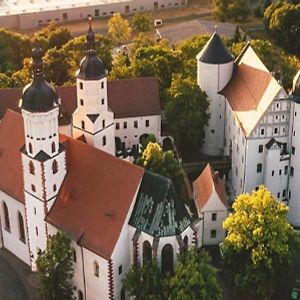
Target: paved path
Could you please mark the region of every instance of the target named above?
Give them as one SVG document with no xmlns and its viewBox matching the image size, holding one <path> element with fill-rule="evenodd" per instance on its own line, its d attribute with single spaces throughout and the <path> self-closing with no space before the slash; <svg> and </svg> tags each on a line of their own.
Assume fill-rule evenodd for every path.
<svg viewBox="0 0 300 300">
<path fill-rule="evenodd" d="M 0 300 L 29 300 L 26 290 L 20 278 L 13 268 L 0 256 Z"/>
</svg>

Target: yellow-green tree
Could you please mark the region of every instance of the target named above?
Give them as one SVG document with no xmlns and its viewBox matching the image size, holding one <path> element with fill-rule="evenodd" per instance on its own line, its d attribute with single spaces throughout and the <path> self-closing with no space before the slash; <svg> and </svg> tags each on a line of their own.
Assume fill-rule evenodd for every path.
<svg viewBox="0 0 300 300">
<path fill-rule="evenodd" d="M 121 14 L 120 13 L 116 13 L 109 19 L 108 24 L 108 30 L 109 34 L 114 42 L 119 45 L 123 43 L 127 42 L 131 35 L 132 30 L 129 24 L 128 20 L 122 18 Z"/>
<path fill-rule="evenodd" d="M 299 248 L 299 238 L 292 227 L 287 220 L 287 215 L 288 207 L 282 203 L 278 202 L 271 193 L 263 185 L 256 191 L 251 194 L 241 194 L 235 201 L 233 205 L 233 211 L 225 221 L 224 226 L 228 233 L 222 246 L 225 270 L 231 275 L 235 288 L 243 296 L 248 295 L 255 299 L 260 299 L 264 297 L 269 296 L 280 283 L 282 279 L 282 274 L 287 274 L 290 268 L 292 260 L 294 256 Z"/>
<path fill-rule="evenodd" d="M 146 148 L 143 152 L 141 157 L 137 159 L 137 164 L 143 167 L 148 170 L 166 177 L 171 178 L 177 190 L 180 191 L 182 187 L 183 183 L 183 174 L 180 166 L 177 160 L 176 160 L 172 151 L 164 151 L 158 143 L 154 143 L 150 141 Z"/>
</svg>

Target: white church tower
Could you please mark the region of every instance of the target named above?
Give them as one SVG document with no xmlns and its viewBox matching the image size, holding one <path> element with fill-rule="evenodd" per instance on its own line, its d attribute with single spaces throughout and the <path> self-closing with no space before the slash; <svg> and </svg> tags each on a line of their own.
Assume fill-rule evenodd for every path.
<svg viewBox="0 0 300 300">
<path fill-rule="evenodd" d="M 300 166 L 300 69 L 294 78 L 292 92 L 292 97 L 293 101 L 291 107 L 291 128 L 290 132 L 291 138 L 291 157 L 290 166 L 289 189 L 289 208 L 288 217 L 291 224 L 296 227 L 300 228 L 300 186 L 299 182 Z"/>
<path fill-rule="evenodd" d="M 59 190 L 66 173 L 66 164 L 64 147 L 59 143 L 58 122 L 58 117 L 59 111 L 57 103 L 57 95 L 54 87 L 45 81 L 43 70 L 42 49 L 36 44 L 32 51 L 33 67 L 33 81 L 25 87 L 23 91 L 21 107 L 24 122 L 25 140 L 25 145 L 21 148 L 24 182 L 25 204 L 31 263 L 32 269 L 36 270 L 36 261 L 38 252 L 46 248 L 47 234 L 47 229 L 45 217 L 52 206 Z"/>
<path fill-rule="evenodd" d="M 86 37 L 87 43 L 86 55 L 81 62 L 80 68 L 77 72 L 77 108 L 73 115 L 73 123 L 72 132 L 73 138 L 77 138 L 83 135 L 88 143 L 113 155 L 115 155 L 115 139 L 114 114 L 108 109 L 107 82 L 106 71 L 102 62 L 96 55 L 95 44 L 95 37 L 90 23 L 89 31 Z"/>
<path fill-rule="evenodd" d="M 225 127 L 225 99 L 223 95 L 218 94 L 227 84 L 231 78 L 234 64 L 234 60 L 226 48 L 217 32 L 215 32 L 207 43 L 197 56 L 197 82 L 202 91 L 206 93 L 210 100 L 210 103 L 208 111 L 210 115 L 208 125 L 205 129 L 205 137 L 202 152 L 209 155 L 222 155 L 224 147 Z"/>
</svg>

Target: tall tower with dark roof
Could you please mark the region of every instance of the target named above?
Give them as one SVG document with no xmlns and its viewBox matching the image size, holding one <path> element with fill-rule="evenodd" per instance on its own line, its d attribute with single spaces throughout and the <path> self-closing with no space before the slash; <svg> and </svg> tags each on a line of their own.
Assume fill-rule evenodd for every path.
<svg viewBox="0 0 300 300">
<path fill-rule="evenodd" d="M 23 169 L 26 214 L 29 242 L 28 240 L 31 256 L 32 270 L 36 269 L 35 262 L 39 251 L 45 249 L 47 238 L 47 226 L 45 220 L 47 213 L 51 209 L 66 173 L 65 152 L 63 146 L 59 143 L 58 122 L 58 117 L 59 111 L 57 103 L 57 94 L 54 87 L 47 82 L 44 77 L 42 54 L 42 50 L 37 43 L 32 50 L 33 70 L 33 81 L 25 87 L 23 91 L 21 106 L 24 122 L 25 144 L 21 149 Z"/>
<path fill-rule="evenodd" d="M 107 92 L 107 82 L 106 71 L 102 61 L 96 54 L 94 33 L 91 26 L 91 20 L 90 25 L 86 38 L 86 56 L 82 59 L 79 70 L 77 72 L 77 108 L 73 115 L 73 121 L 72 134 L 75 139 L 83 135 L 88 143 L 113 155 L 115 155 L 115 140 L 114 117 L 113 112 L 109 110 Z"/>
<path fill-rule="evenodd" d="M 232 75 L 234 62 L 232 57 L 224 45 L 218 33 L 216 31 L 201 51 L 197 56 L 197 79 L 199 87 L 206 93 L 210 100 L 210 104 L 209 108 L 210 118 L 205 131 L 205 137 L 202 151 L 206 154 L 211 155 L 222 155 L 224 147 L 225 125 L 225 97 L 219 94 L 219 93 L 227 84 L 230 80 Z"/>
</svg>

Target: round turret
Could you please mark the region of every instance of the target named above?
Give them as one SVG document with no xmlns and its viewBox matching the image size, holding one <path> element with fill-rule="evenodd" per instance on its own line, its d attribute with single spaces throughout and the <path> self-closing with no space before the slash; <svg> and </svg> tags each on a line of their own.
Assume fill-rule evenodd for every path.
<svg viewBox="0 0 300 300">
<path fill-rule="evenodd" d="M 58 97 L 55 88 L 47 82 L 44 78 L 43 65 L 42 54 L 42 50 L 37 43 L 32 50 L 33 70 L 33 81 L 27 85 L 25 87 L 23 91 L 21 108 L 25 110 L 32 112 L 45 112 L 53 109 L 56 105 Z"/>
<path fill-rule="evenodd" d="M 86 36 L 87 44 L 86 55 L 82 60 L 80 64 L 80 68 L 77 74 L 77 78 L 85 80 L 98 80 L 106 76 L 106 70 L 100 58 L 96 55 L 95 44 L 95 37 L 91 26 L 91 22 L 90 20 L 90 25 L 88 33 Z"/>
</svg>

